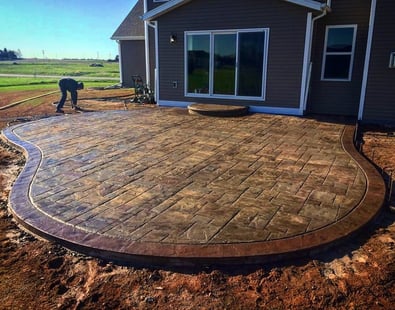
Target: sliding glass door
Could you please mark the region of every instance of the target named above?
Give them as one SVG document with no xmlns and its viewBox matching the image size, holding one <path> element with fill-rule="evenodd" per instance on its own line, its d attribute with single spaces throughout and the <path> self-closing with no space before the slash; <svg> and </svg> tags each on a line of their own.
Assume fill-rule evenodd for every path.
<svg viewBox="0 0 395 310">
<path fill-rule="evenodd" d="M 264 100 L 268 34 L 268 29 L 253 29 L 251 30 L 225 31 L 193 32 L 186 33 L 186 95 L 193 96 L 199 96 L 219 98 L 228 97 Z"/>
</svg>

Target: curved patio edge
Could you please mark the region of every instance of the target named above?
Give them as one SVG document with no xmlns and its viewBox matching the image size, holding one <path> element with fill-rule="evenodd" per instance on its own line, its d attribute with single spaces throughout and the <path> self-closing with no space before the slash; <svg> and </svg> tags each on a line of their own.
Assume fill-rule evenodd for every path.
<svg viewBox="0 0 395 310">
<path fill-rule="evenodd" d="M 365 174 L 367 181 L 366 193 L 361 201 L 349 214 L 330 225 L 314 231 L 289 238 L 258 242 L 248 243 L 218 244 L 199 245 L 195 244 L 172 244 L 141 242 L 133 242 L 121 236 L 115 238 L 85 231 L 46 215 L 36 208 L 29 195 L 30 186 L 42 159 L 42 155 L 39 148 L 27 142 L 23 141 L 9 128 L 3 129 L 3 137 L 18 148 L 23 150 L 27 158 L 26 166 L 16 180 L 10 193 L 9 208 L 18 223 L 33 233 L 46 239 L 57 242 L 65 247 L 85 254 L 126 264 L 158 266 L 195 266 L 241 264 L 255 264 L 309 255 L 319 250 L 323 251 L 353 235 L 378 215 L 384 203 L 385 195 L 385 185 L 382 178 L 374 166 L 357 151 L 353 143 L 354 126 L 346 125 L 342 137 L 342 144 L 344 149 L 358 164 Z"/>
</svg>

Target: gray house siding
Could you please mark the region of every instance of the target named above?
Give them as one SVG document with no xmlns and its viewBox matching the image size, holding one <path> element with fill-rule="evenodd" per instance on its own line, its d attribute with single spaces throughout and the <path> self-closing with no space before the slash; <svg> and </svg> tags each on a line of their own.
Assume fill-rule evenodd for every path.
<svg viewBox="0 0 395 310">
<path fill-rule="evenodd" d="M 135 75 L 140 75 L 144 81 L 146 77 L 145 62 L 145 50 L 144 41 L 140 40 L 125 40 L 120 42 L 121 53 L 122 61 L 122 76 L 123 86 L 128 87 L 133 87 L 132 76 Z"/>
<path fill-rule="evenodd" d="M 307 107 L 307 113 L 332 114 L 351 116 L 357 116 L 359 105 L 367 39 L 370 11 L 370 1 L 350 0 L 346 1 L 342 0 L 332 0 L 332 11 L 328 15 L 321 19 L 317 20 L 313 40 L 313 47 L 312 60 L 313 64 L 310 88 L 310 94 Z M 357 30 L 355 50 L 351 81 L 322 81 L 321 76 L 326 26 L 345 25 L 352 25 L 357 24 Z"/>
<path fill-rule="evenodd" d="M 132 77 L 134 75 L 140 75 L 144 80 L 146 75 L 145 64 L 145 48 L 144 43 L 145 41 L 144 24 L 140 17 L 144 12 L 144 0 L 138 0 L 135 5 L 115 31 L 110 39 L 118 41 L 120 51 L 121 79 L 123 86 L 128 87 L 133 86 Z"/>
<path fill-rule="evenodd" d="M 261 1 L 257 0 L 233 1 L 218 0 L 214 1 L 206 0 L 201 0 L 188 3 L 158 18 L 159 40 L 159 48 L 160 100 L 177 101 L 232 104 L 293 108 L 299 108 L 304 46 L 307 16 L 308 9 L 278 0 L 271 0 Z M 269 28 L 268 60 L 266 82 L 266 101 L 249 101 L 237 99 L 191 98 L 184 95 L 185 86 L 184 81 L 184 31 L 211 30 L 247 29 L 248 28 Z M 171 34 L 175 34 L 178 41 L 174 44 L 170 44 L 169 39 Z M 286 17 L 287 23 L 283 22 Z"/>
<path fill-rule="evenodd" d="M 395 68 L 389 68 L 390 53 L 395 51 L 395 33 L 394 20 L 395 2 L 392 0 L 377 1 L 376 13 L 369 70 L 369 77 L 367 83 L 365 102 L 365 107 L 363 117 L 363 121 L 378 121 L 376 120 L 395 122 Z"/>
</svg>

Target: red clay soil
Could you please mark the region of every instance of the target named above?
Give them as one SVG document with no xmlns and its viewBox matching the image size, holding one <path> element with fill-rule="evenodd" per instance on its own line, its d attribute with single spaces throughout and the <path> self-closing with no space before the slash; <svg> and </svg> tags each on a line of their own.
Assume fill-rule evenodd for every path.
<svg viewBox="0 0 395 310">
<path fill-rule="evenodd" d="M 395 214 L 389 211 L 389 206 L 395 207 L 395 194 L 372 226 L 348 243 L 329 252 L 322 253 L 313 258 L 252 267 L 215 270 L 166 270 L 125 267 L 75 253 L 43 240 L 39 240 L 20 229 L 15 223 L 7 210 L 7 201 L 12 182 L 25 162 L 22 155 L 1 142 L 0 151 L 0 309 L 285 309 L 393 309 L 395 302 Z M 364 135 L 363 150 L 368 157 L 372 157 L 376 165 L 385 169 L 387 182 L 391 169 L 395 171 L 395 137 L 387 133 L 394 132 L 395 128 L 368 128 Z M 52 102 L 58 100 L 55 94 L 44 99 L 38 105 L 20 105 L 0 112 L 0 129 L 16 118 L 54 115 Z M 106 102 L 82 99 L 80 103 L 84 109 L 124 109 L 123 99 L 117 102 Z M 113 92 L 110 97 L 117 95 Z"/>
</svg>

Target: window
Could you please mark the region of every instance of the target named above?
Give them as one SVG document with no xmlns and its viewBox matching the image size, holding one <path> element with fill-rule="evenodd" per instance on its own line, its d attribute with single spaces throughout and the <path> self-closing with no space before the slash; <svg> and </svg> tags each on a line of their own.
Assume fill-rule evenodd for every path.
<svg viewBox="0 0 395 310">
<path fill-rule="evenodd" d="M 349 26 L 327 26 L 326 30 L 325 45 L 322 74 L 322 80 L 351 81 L 352 72 L 352 68 L 354 53 L 357 25 L 351 25 Z"/>
<path fill-rule="evenodd" d="M 191 96 L 195 96 L 219 98 L 228 98 L 255 99 L 264 100 L 268 36 L 268 29 L 247 29 L 249 30 L 226 31 L 192 32 L 186 32 L 186 66 L 185 70 L 186 84 L 186 95 Z"/>
</svg>

